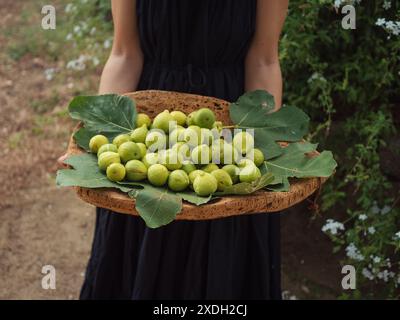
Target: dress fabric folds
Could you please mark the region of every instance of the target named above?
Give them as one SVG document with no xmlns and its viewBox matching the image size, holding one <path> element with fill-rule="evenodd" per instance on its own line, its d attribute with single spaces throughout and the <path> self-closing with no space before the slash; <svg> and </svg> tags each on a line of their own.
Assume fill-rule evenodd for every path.
<svg viewBox="0 0 400 320">
<path fill-rule="evenodd" d="M 280 276 L 280 233 L 279 214 L 258 214 L 203 221 L 175 221 L 166 226 L 156 229 L 148 229 L 141 218 L 117 213 L 97 207 L 95 230 L 91 254 L 80 295 L 81 299 L 281 299 Z M 203 0 L 199 1 L 177 0 L 137 0 L 138 27 L 144 59 L 144 66 L 137 90 L 156 89 L 194 93 L 234 101 L 244 92 L 244 59 L 255 28 L 256 0 Z"/>
</svg>

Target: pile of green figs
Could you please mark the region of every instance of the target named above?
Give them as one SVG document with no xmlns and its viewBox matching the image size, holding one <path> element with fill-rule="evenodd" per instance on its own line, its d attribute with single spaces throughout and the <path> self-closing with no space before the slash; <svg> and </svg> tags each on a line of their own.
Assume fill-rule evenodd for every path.
<svg viewBox="0 0 400 320">
<path fill-rule="evenodd" d="M 214 112 L 208 108 L 201 108 L 187 115 L 181 111 L 173 111 L 165 110 L 155 116 L 153 120 L 145 113 L 138 113 L 136 117 L 136 125 L 133 131 L 116 136 L 111 143 L 105 135 L 95 135 L 90 139 L 89 146 L 91 152 L 97 155 L 99 169 L 105 172 L 108 179 L 115 182 L 126 181 L 138 182 L 147 180 L 151 185 L 158 187 L 166 187 L 175 192 L 180 192 L 190 188 L 199 196 L 206 196 L 225 189 L 239 182 L 253 182 L 262 175 L 258 167 L 264 163 L 264 156 L 262 151 L 254 147 L 254 130 L 243 130 L 235 129 L 231 126 L 224 126 L 221 121 L 217 121 Z"/>
</svg>

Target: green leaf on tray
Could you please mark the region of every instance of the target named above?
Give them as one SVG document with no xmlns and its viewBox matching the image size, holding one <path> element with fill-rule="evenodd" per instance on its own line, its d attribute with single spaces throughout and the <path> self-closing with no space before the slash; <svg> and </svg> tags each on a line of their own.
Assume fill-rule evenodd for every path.
<svg viewBox="0 0 400 320">
<path fill-rule="evenodd" d="M 198 206 L 209 202 L 212 198 L 212 196 L 204 197 L 198 196 L 195 192 L 188 190 L 186 190 L 184 191 L 176 193 L 184 200 L 190 203 L 194 204 Z"/>
<path fill-rule="evenodd" d="M 271 173 L 268 173 L 264 174 L 258 179 L 250 183 L 244 182 L 238 183 L 226 188 L 224 191 L 218 192 L 214 195 L 222 196 L 220 195 L 244 195 L 253 193 L 268 186 L 274 179 L 273 175 Z"/>
<path fill-rule="evenodd" d="M 116 188 L 124 192 L 128 192 L 132 189 L 108 180 L 106 176 L 98 167 L 96 156 L 91 154 L 81 154 L 68 157 L 64 162 L 74 168 L 72 169 L 66 169 L 58 170 L 56 180 L 57 185 L 67 187 L 72 186 L 76 186 L 88 188 Z"/>
<path fill-rule="evenodd" d="M 75 132 L 73 136 L 75 140 L 75 141 L 80 147 L 89 152 L 90 152 L 89 143 L 90 139 L 95 135 L 96 135 L 96 132 L 94 132 L 90 131 L 85 128 L 82 127 Z"/>
<path fill-rule="evenodd" d="M 246 93 L 237 100 L 237 102 L 231 104 L 229 110 L 231 119 L 239 128 L 246 129 L 254 129 L 255 142 L 255 146 L 259 148 L 263 152 L 266 159 L 271 159 L 279 156 L 282 152 L 281 147 L 275 142 L 280 141 L 286 141 L 291 142 L 300 140 L 308 133 L 309 117 L 303 111 L 298 108 L 289 106 L 284 106 L 274 113 L 273 111 L 275 104 L 273 96 L 263 90 L 257 90 L 255 91 Z"/>
<path fill-rule="evenodd" d="M 112 94 L 107 95 L 93 96 L 79 96 L 74 98 L 69 105 L 69 113 L 72 118 L 83 122 L 85 129 L 91 132 L 112 134 L 129 133 L 135 128 L 136 110 L 134 101 L 128 97 Z"/>
<path fill-rule="evenodd" d="M 271 172 L 274 176 L 274 181 L 266 188 L 273 191 L 288 191 L 289 187 L 289 183 L 288 178 L 328 177 L 332 175 L 337 165 L 330 151 L 323 151 L 318 155 L 310 156 L 309 154 L 316 151 L 317 145 L 306 142 L 298 142 L 296 143 L 291 143 L 286 147 L 282 149 L 283 151 L 282 155 L 274 159 L 265 161 L 261 169 L 262 174 L 263 173 Z"/>
<path fill-rule="evenodd" d="M 141 190 L 136 190 L 128 193 L 131 197 L 135 199 L 135 208 L 143 219 L 149 228 L 157 228 L 167 224 L 173 221 L 182 208 L 182 198 L 178 195 L 165 188 L 158 188 L 143 184 L 144 188 Z"/>
<path fill-rule="evenodd" d="M 273 98 L 268 92 L 261 90 L 257 90 L 245 94 L 239 98 L 237 102 L 231 104 L 229 109 L 230 117 L 234 124 L 241 128 L 253 128 L 259 132 L 265 132 L 273 141 L 299 141 L 308 133 L 309 117 L 303 111 L 296 107 L 288 106 L 284 106 L 275 112 L 272 112 L 274 105 Z"/>
</svg>

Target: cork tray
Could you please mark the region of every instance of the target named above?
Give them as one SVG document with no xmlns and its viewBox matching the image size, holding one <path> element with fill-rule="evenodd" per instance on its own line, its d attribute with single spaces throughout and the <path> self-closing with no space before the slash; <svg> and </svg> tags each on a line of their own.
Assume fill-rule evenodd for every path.
<svg viewBox="0 0 400 320">
<path fill-rule="evenodd" d="M 306 179 L 292 179 L 289 192 L 278 192 L 258 191 L 253 194 L 244 196 L 230 196 L 220 198 L 201 206 L 193 205 L 184 201 L 181 213 L 177 215 L 177 220 L 203 220 L 221 218 L 236 215 L 277 212 L 288 208 L 304 200 L 318 190 L 325 181 L 325 178 L 310 178 Z M 229 103 L 223 100 L 211 97 L 175 92 L 151 90 L 130 93 L 124 94 L 135 100 L 138 112 L 143 112 L 153 118 L 160 112 L 166 109 L 180 110 L 189 113 L 201 107 L 208 107 L 214 111 L 218 120 L 223 121 L 224 124 L 231 124 L 228 107 Z M 135 201 L 123 193 L 113 189 L 91 189 L 79 187 L 75 187 L 78 196 L 84 201 L 95 206 L 105 208 L 120 213 L 129 214 L 138 216 L 135 206 Z M 72 136 L 68 148 L 68 155 L 78 154 L 86 152 L 77 146 Z"/>
</svg>

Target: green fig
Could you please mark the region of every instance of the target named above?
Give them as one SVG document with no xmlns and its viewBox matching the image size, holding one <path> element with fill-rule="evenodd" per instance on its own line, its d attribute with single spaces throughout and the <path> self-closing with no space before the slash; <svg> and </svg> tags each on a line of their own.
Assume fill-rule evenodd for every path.
<svg viewBox="0 0 400 320">
<path fill-rule="evenodd" d="M 92 137 L 89 142 L 89 147 L 92 153 L 97 153 L 100 147 L 106 144 L 109 144 L 109 142 L 108 138 L 103 135 L 96 135 Z"/>
<path fill-rule="evenodd" d="M 197 176 L 204 173 L 204 171 L 200 170 L 195 170 L 189 173 L 189 179 L 191 184 L 193 184 L 194 181 Z"/>
<path fill-rule="evenodd" d="M 118 149 L 116 145 L 109 143 L 107 144 L 105 144 L 100 147 L 97 152 L 97 156 L 98 156 L 102 153 L 108 151 L 114 152 L 118 152 Z"/>
<path fill-rule="evenodd" d="M 172 126 L 175 121 L 168 110 L 164 110 L 164 111 L 160 113 L 154 118 L 153 123 L 154 128 L 156 128 L 162 130 L 166 133 L 169 133 L 170 127 L 171 126 Z"/>
<path fill-rule="evenodd" d="M 194 125 L 196 125 L 196 124 L 194 120 L 195 115 L 197 111 L 193 111 L 195 112 L 191 112 L 187 117 L 186 122 L 187 127 Z"/>
<path fill-rule="evenodd" d="M 110 165 L 113 163 L 119 163 L 121 162 L 119 154 L 114 152 L 108 151 L 101 153 L 99 157 L 98 158 L 98 165 L 100 169 L 101 170 L 105 171 L 109 165 Z"/>
<path fill-rule="evenodd" d="M 185 128 L 179 126 L 170 133 L 169 137 L 169 141 L 170 147 L 172 147 L 179 142 L 184 142 L 184 136 Z"/>
<path fill-rule="evenodd" d="M 131 140 L 134 142 L 139 143 L 143 143 L 145 142 L 148 131 L 146 124 L 143 124 L 142 126 L 135 129 L 133 131 L 131 134 Z"/>
<path fill-rule="evenodd" d="M 123 180 L 126 174 L 126 171 L 125 166 L 119 163 L 113 163 L 109 165 L 106 170 L 106 174 L 108 179 L 115 182 L 118 182 Z"/>
<path fill-rule="evenodd" d="M 212 156 L 211 151 L 208 145 L 204 144 L 201 145 L 197 146 L 192 150 L 192 151 L 191 155 L 193 163 L 198 164 L 202 164 L 204 165 L 210 163 Z"/>
<path fill-rule="evenodd" d="M 201 143 L 203 144 L 212 145 L 212 144 L 214 140 L 214 136 L 212 131 L 208 129 L 202 128 L 201 129 Z"/>
<path fill-rule="evenodd" d="M 254 162 L 257 167 L 261 166 L 263 164 L 265 159 L 264 156 L 263 152 L 260 149 L 256 148 L 254 150 Z"/>
<path fill-rule="evenodd" d="M 147 149 L 145 144 L 143 143 L 136 143 L 140 150 L 141 160 L 147 153 Z"/>
<path fill-rule="evenodd" d="M 255 166 L 255 164 L 250 164 L 246 165 L 240 169 L 239 178 L 241 182 L 246 182 L 250 183 L 261 177 L 261 173 L 258 167 Z"/>
<path fill-rule="evenodd" d="M 167 169 L 172 170 L 176 170 L 181 168 L 182 164 L 179 159 L 177 150 L 173 149 L 167 149 L 169 150 L 164 150 L 159 152 L 159 162 L 167 167 Z"/>
<path fill-rule="evenodd" d="M 215 121 L 213 127 L 215 129 L 219 132 L 221 132 L 223 128 L 223 123 L 220 121 Z"/>
<path fill-rule="evenodd" d="M 151 165 L 158 163 L 158 159 L 159 157 L 158 153 L 147 153 L 142 159 L 142 161 L 148 169 Z"/>
<path fill-rule="evenodd" d="M 146 137 L 145 143 L 146 147 L 151 151 L 149 152 L 154 152 L 158 150 L 163 150 L 166 148 L 167 142 L 167 138 L 164 132 L 161 131 L 157 129 L 154 129 L 149 132 Z"/>
<path fill-rule="evenodd" d="M 213 152 L 215 153 L 219 150 L 220 159 L 220 163 L 225 165 L 226 164 L 231 164 L 236 162 L 239 156 L 238 151 L 229 143 L 225 142 L 222 144 L 222 148 L 220 147 L 216 149 L 218 150 Z M 213 154 L 213 160 L 216 155 L 214 156 Z"/>
<path fill-rule="evenodd" d="M 204 172 L 211 173 L 214 171 L 219 169 L 218 165 L 217 165 L 214 163 L 210 163 L 206 165 L 201 168 Z"/>
<path fill-rule="evenodd" d="M 235 135 L 232 142 L 233 146 L 242 154 L 246 154 L 251 150 L 254 148 L 254 138 L 250 133 L 246 131 L 242 131 L 235 134 Z"/>
<path fill-rule="evenodd" d="M 146 125 L 147 128 L 150 128 L 151 124 L 151 120 L 149 116 L 147 114 L 143 113 L 138 113 L 136 119 L 136 127 L 138 128 L 144 126 L 142 125 Z"/>
<path fill-rule="evenodd" d="M 215 177 L 211 174 L 203 172 L 200 172 L 194 180 L 193 184 L 193 188 L 196 194 L 200 196 L 208 196 L 213 193 L 217 191 L 218 187 L 218 183 Z"/>
<path fill-rule="evenodd" d="M 172 190 L 176 192 L 182 191 L 186 189 L 189 185 L 189 178 L 187 174 L 184 170 L 175 170 L 170 173 L 170 174 L 168 178 L 168 187 Z"/>
<path fill-rule="evenodd" d="M 117 136 L 113 139 L 113 144 L 117 146 L 118 149 L 120 145 L 126 142 L 131 141 L 130 135 L 126 134 L 121 134 Z"/>
<path fill-rule="evenodd" d="M 167 168 L 161 164 L 153 164 L 148 168 L 147 177 L 149 181 L 152 185 L 160 187 L 166 184 L 167 181 L 169 176 L 169 172 Z"/>
<path fill-rule="evenodd" d="M 233 184 L 235 184 L 239 182 L 239 174 L 240 170 L 236 165 L 232 164 L 229 164 L 222 167 L 222 170 L 225 170 L 230 176 L 232 180 Z"/>
<path fill-rule="evenodd" d="M 194 117 L 194 122 L 199 126 L 202 128 L 206 128 L 211 129 L 213 126 L 215 122 L 215 115 L 213 111 L 211 109 L 207 108 L 200 108 L 196 113 Z"/>
<path fill-rule="evenodd" d="M 233 182 L 230 175 L 224 170 L 222 169 L 218 169 L 211 172 L 211 174 L 216 178 L 218 186 L 218 191 L 223 191 L 226 190 L 224 189 L 233 185 Z"/>
<path fill-rule="evenodd" d="M 184 170 L 188 175 L 192 172 L 198 169 L 196 167 L 192 162 L 188 161 L 187 161 L 182 164 L 182 170 Z"/>
<path fill-rule="evenodd" d="M 126 172 L 126 176 L 127 180 L 132 181 L 140 181 L 146 179 L 147 175 L 147 168 L 141 161 L 137 160 L 129 160 L 125 165 Z"/>
<path fill-rule="evenodd" d="M 187 117 L 186 117 L 185 113 L 184 113 L 180 111 L 173 111 L 172 110 L 171 115 L 176 122 L 179 126 L 183 126 L 186 125 L 186 121 Z"/>
<path fill-rule="evenodd" d="M 138 160 L 142 158 L 141 153 L 139 146 L 135 143 L 131 141 L 129 141 L 121 144 L 118 149 L 118 154 L 119 154 L 122 161 L 122 162 L 126 163 L 130 160 Z"/>
<path fill-rule="evenodd" d="M 184 134 L 184 140 L 191 146 L 196 146 L 200 144 L 201 144 L 202 137 L 201 134 L 201 128 L 198 126 L 192 125 L 185 129 Z"/>
</svg>

